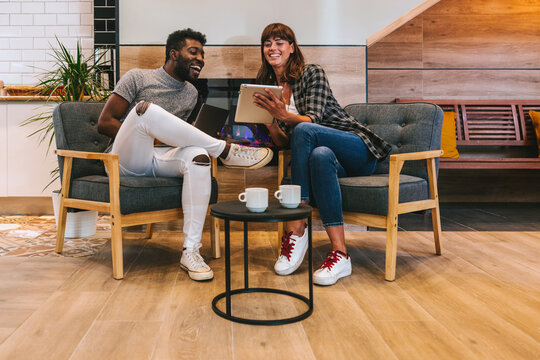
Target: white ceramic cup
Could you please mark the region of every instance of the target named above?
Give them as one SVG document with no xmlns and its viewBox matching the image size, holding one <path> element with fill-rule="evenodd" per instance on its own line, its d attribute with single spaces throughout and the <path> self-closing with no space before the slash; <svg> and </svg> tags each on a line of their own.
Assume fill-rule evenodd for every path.
<svg viewBox="0 0 540 360">
<path fill-rule="evenodd" d="M 241 202 L 245 202 L 247 207 L 250 212 L 263 212 L 267 209 L 268 205 L 268 189 L 264 188 L 246 188 L 245 192 L 239 194 L 238 198 Z"/>
<path fill-rule="evenodd" d="M 279 190 L 275 192 L 274 196 L 280 201 L 281 206 L 288 208 L 297 208 L 300 203 L 301 199 L 301 187 L 298 185 L 280 185 Z"/>
</svg>

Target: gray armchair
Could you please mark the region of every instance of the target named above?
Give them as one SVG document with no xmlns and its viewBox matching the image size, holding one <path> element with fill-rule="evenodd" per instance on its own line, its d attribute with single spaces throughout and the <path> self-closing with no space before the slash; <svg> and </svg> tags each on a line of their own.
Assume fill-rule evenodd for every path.
<svg viewBox="0 0 540 360">
<path fill-rule="evenodd" d="M 177 219 L 182 217 L 181 202 L 182 178 L 150 177 L 119 177 L 118 155 L 114 154 L 104 153 L 109 141 L 108 137 L 97 133 L 97 120 L 105 103 L 93 102 L 64 102 L 55 107 L 53 114 L 53 120 L 62 186 L 56 245 L 56 251 L 61 253 L 63 246 L 67 208 L 94 210 L 111 214 L 111 238 L 113 273 L 114 279 L 123 279 L 122 227 L 143 224 L 147 224 L 146 237 L 152 237 L 152 223 Z M 220 257 L 219 238 L 219 224 L 214 219 L 210 229 L 213 257 Z M 216 164 L 213 160 L 211 204 L 217 200 Z M 105 172 L 105 166 L 109 173 L 109 177 Z"/>
<path fill-rule="evenodd" d="M 339 179 L 342 196 L 344 219 L 346 223 L 360 224 L 386 229 L 386 254 L 385 279 L 391 281 L 395 280 L 397 247 L 397 233 L 398 215 L 423 210 L 432 210 L 432 219 L 436 254 L 441 254 L 441 229 L 437 185 L 438 158 L 442 153 L 440 147 L 443 112 L 437 105 L 425 103 L 403 104 L 391 104 L 354 104 L 347 106 L 345 110 L 392 145 L 391 155 L 379 164 L 373 176 L 349 177 Z M 281 184 L 287 172 L 287 152 L 281 152 L 279 158 L 278 184 Z M 281 227 L 279 236 L 281 240 L 282 229 Z"/>
</svg>

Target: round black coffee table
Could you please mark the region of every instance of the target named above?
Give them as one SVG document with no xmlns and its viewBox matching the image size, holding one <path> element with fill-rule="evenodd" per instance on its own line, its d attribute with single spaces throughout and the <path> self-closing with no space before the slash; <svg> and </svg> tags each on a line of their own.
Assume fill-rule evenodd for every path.
<svg viewBox="0 0 540 360">
<path fill-rule="evenodd" d="M 216 314 L 226 319 L 240 323 L 262 325 L 276 325 L 292 323 L 305 319 L 313 313 L 312 249 L 312 234 L 311 219 L 312 207 L 301 203 L 297 209 L 288 209 L 281 207 L 278 201 L 271 200 L 265 212 L 259 213 L 248 212 L 244 202 L 236 201 L 223 202 L 211 206 L 210 215 L 224 220 L 225 244 L 225 272 L 226 290 L 213 298 L 212 307 Z M 268 288 L 250 288 L 248 273 L 248 222 L 279 222 L 303 219 L 307 218 L 308 242 L 309 299 L 302 295 L 290 291 Z M 300 300 L 308 305 L 308 310 L 297 316 L 280 319 L 261 320 L 238 317 L 231 314 L 231 299 L 232 295 L 248 293 L 262 293 L 278 294 L 290 296 Z M 243 221 L 244 237 L 244 288 L 231 290 L 230 241 L 230 221 Z M 217 308 L 217 303 L 222 298 L 226 299 L 225 312 Z"/>
</svg>

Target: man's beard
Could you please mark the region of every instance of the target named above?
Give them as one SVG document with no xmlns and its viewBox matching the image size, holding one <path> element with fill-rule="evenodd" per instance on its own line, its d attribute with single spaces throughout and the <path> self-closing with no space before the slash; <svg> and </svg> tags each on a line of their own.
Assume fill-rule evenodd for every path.
<svg viewBox="0 0 540 360">
<path fill-rule="evenodd" d="M 181 79 L 186 81 L 193 82 L 197 80 L 192 77 L 190 73 L 189 61 L 182 56 L 180 55 L 176 61 L 175 67 L 174 67 L 173 71 L 176 76 Z"/>
</svg>

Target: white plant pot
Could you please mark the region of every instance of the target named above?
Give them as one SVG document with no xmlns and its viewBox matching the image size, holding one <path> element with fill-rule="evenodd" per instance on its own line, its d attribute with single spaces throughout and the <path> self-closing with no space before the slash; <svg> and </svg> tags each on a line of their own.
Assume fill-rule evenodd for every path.
<svg viewBox="0 0 540 360">
<path fill-rule="evenodd" d="M 65 233 L 65 238 L 78 238 L 91 236 L 95 234 L 96 232 L 97 219 L 98 215 L 97 211 L 93 211 L 85 210 L 87 211 L 73 212 L 68 212 L 67 215 Z M 58 225 L 58 221 L 61 195 L 59 191 L 52 191 L 52 197 L 54 214 L 56 221 L 56 225 Z"/>
</svg>

